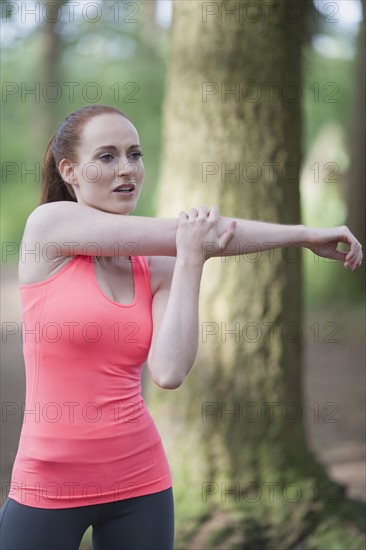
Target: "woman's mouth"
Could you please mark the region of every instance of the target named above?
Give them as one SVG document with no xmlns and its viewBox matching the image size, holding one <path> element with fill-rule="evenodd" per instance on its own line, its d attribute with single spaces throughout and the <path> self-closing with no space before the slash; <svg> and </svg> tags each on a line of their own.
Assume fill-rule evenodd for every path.
<svg viewBox="0 0 366 550">
<path fill-rule="evenodd" d="M 135 186 L 132 184 L 124 184 L 117 187 L 113 190 L 113 193 L 124 196 L 132 196 L 135 190 Z"/>
</svg>

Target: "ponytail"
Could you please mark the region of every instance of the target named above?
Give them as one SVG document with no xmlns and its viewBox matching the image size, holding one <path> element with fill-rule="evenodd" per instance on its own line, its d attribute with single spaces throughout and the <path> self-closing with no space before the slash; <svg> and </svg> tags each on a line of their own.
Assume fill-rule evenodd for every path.
<svg viewBox="0 0 366 550">
<path fill-rule="evenodd" d="M 55 138 L 55 134 L 49 142 L 45 153 L 41 179 L 41 192 L 39 205 L 50 202 L 61 201 L 69 201 L 78 202 L 74 191 L 71 185 L 65 182 L 59 173 L 53 151 L 53 146 Z"/>
</svg>

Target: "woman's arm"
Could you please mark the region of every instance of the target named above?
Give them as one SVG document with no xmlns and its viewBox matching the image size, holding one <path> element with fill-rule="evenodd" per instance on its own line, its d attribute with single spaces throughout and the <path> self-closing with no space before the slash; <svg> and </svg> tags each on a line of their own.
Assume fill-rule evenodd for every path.
<svg viewBox="0 0 366 550">
<path fill-rule="evenodd" d="M 254 253 L 260 251 L 264 251 L 291 245 L 303 246 L 307 238 L 307 228 L 303 225 L 287 225 L 248 220 L 236 218 L 231 218 L 220 216 L 218 230 L 222 232 L 231 220 L 236 220 L 236 227 L 235 236 L 222 255 L 228 256 Z M 221 255 L 216 249 L 215 252 L 212 244 L 207 243 L 208 253 L 212 250 L 214 258 Z"/>
<path fill-rule="evenodd" d="M 27 221 L 23 241 L 26 246 L 21 247 L 21 254 L 29 249 L 46 255 L 50 262 L 52 257 L 81 255 L 102 256 L 177 256 L 175 239 L 178 225 L 178 218 L 157 218 L 114 214 L 70 201 L 59 201 L 41 205 L 32 212 Z M 326 257 L 330 256 L 345 262 L 353 269 L 362 262 L 362 247 L 346 226 L 322 229 L 306 227 L 302 225 L 282 225 L 220 216 L 217 225 L 218 234 L 222 236 L 232 220 L 237 220 L 235 236 L 225 250 L 219 250 L 218 244 L 208 239 L 202 246 L 202 257 L 232 256 L 286 246 L 293 244 L 307 247 L 315 253 Z M 347 254 L 335 251 L 339 241 L 350 245 L 350 250 Z"/>
<path fill-rule="evenodd" d="M 194 364 L 198 349 L 199 325 L 199 292 L 203 266 L 202 262 L 186 261 L 182 258 L 156 258 L 155 263 L 160 265 L 166 272 L 163 281 L 154 295 L 152 307 L 153 327 L 153 335 L 147 363 L 154 382 L 164 389 L 175 389 L 180 386 Z"/>
<path fill-rule="evenodd" d="M 308 248 L 317 255 L 345 262 L 344 266 L 353 270 L 361 265 L 363 257 L 361 245 L 346 225 L 332 228 L 312 228 L 301 225 L 287 225 L 225 217 L 221 216 L 218 225 L 218 233 L 222 232 L 233 219 L 237 222 L 234 238 L 222 252 L 218 251 L 218 246 L 208 242 L 204 244 L 205 250 L 212 257 L 240 255 L 293 245 Z M 351 249 L 346 252 L 337 251 L 337 247 L 340 242 L 347 244 Z"/>
<path fill-rule="evenodd" d="M 227 230 L 221 235 L 220 242 L 217 230 L 219 218 L 218 207 L 213 207 L 208 214 L 206 207 L 201 206 L 198 211 L 192 208 L 188 215 L 184 212 L 180 213 L 176 237 L 177 255 L 174 266 L 174 271 L 169 292 L 168 276 L 164 278 L 165 282 L 163 287 L 158 289 L 153 301 L 153 339 L 148 358 L 148 365 L 154 381 L 164 389 L 174 389 L 180 386 L 194 365 L 198 349 L 199 325 L 199 294 L 201 277 L 205 260 L 202 256 L 202 244 L 206 240 L 216 243 L 222 242 L 224 245 L 232 239 L 234 234 L 234 224 L 230 223 Z M 174 264 L 160 261 L 159 265 L 163 266 Z"/>
<path fill-rule="evenodd" d="M 175 237 L 179 219 L 162 219 L 158 218 L 116 214 L 104 211 L 71 201 L 58 201 L 40 205 L 29 215 L 26 224 L 20 251 L 25 257 L 28 252 L 43 254 L 49 262 L 53 257 L 82 255 L 97 256 L 176 256 L 176 250 Z"/>
</svg>

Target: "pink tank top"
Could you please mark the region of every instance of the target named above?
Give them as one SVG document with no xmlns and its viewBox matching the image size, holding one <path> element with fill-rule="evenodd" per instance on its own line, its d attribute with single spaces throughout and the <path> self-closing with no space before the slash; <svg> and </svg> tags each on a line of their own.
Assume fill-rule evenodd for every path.
<svg viewBox="0 0 366 550">
<path fill-rule="evenodd" d="M 22 308 L 22 337 L 26 376 L 26 393 L 23 423 L 16 457 L 13 466 L 9 498 L 29 506 L 53 509 L 104 503 L 158 492 L 172 486 L 171 473 L 161 438 L 141 394 L 141 373 L 151 345 L 152 329 L 150 275 L 147 259 L 141 256 L 131 258 L 136 296 L 130 304 L 122 305 L 107 297 L 99 286 L 94 269 L 94 257 L 78 255 L 43 282 L 19 285 Z"/>
</svg>

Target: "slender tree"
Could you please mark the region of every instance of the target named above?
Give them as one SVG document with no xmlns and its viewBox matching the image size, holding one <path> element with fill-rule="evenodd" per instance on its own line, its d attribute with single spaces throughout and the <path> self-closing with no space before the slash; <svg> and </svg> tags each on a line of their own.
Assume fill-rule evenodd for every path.
<svg viewBox="0 0 366 550">
<path fill-rule="evenodd" d="M 62 42 L 60 34 L 60 28 L 61 24 L 60 17 L 60 13 L 64 6 L 69 0 L 42 0 L 42 29 L 43 37 L 42 58 L 40 70 L 40 75 L 42 83 L 42 90 L 47 90 L 43 93 L 50 94 L 50 98 L 54 97 L 56 101 L 53 104 L 53 108 L 46 108 L 41 104 L 42 109 L 41 120 L 43 127 L 42 134 L 48 136 L 53 135 L 57 123 L 61 108 L 60 101 L 57 101 L 57 94 L 52 87 L 54 84 L 56 90 L 61 87 L 62 79 L 61 57 L 62 53 Z M 38 117 L 38 112 L 34 114 Z"/>
<path fill-rule="evenodd" d="M 177 513 L 177 548 L 290 548 L 315 526 L 316 512 L 326 508 L 328 496 L 335 503 L 342 500 L 342 489 L 328 479 L 323 468 L 308 451 L 303 421 L 302 356 L 302 298 L 300 249 L 294 247 L 256 254 L 254 242 L 250 255 L 238 253 L 236 257 L 211 259 L 205 264 L 201 287 L 200 312 L 200 346 L 195 366 L 181 387 L 171 392 L 149 385 L 147 399 L 160 430 L 172 469 Z M 300 224 L 299 170 L 302 160 L 302 115 L 301 110 L 302 50 L 311 3 L 278 1 L 261 3 L 228 1 L 221 2 L 175 2 L 165 105 L 164 144 L 159 192 L 159 216 L 171 217 L 192 207 L 219 205 L 221 215 L 289 224 Z"/>
<path fill-rule="evenodd" d="M 358 39 L 358 50 L 356 63 L 355 90 L 354 101 L 350 110 L 352 116 L 350 134 L 350 151 L 351 161 L 347 181 L 347 199 L 348 209 L 347 224 L 354 233 L 358 235 L 361 243 L 365 246 L 366 242 L 365 202 L 366 170 L 366 160 L 365 155 L 366 141 L 365 122 L 366 118 L 365 67 L 365 41 L 366 13 L 365 2 L 362 3 L 363 18 L 360 25 L 360 29 Z M 364 284 L 366 273 L 365 263 L 357 275 L 357 280 L 359 288 L 364 290 L 365 286 Z"/>
</svg>

